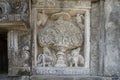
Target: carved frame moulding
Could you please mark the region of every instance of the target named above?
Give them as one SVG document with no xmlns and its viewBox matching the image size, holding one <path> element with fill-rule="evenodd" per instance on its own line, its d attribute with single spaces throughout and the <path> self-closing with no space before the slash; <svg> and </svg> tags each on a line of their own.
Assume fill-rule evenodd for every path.
<svg viewBox="0 0 120 80">
<path fill-rule="evenodd" d="M 32 6 L 32 22 L 31 26 L 33 26 L 33 34 L 32 53 L 33 57 L 32 64 L 32 70 L 34 75 L 89 75 L 90 69 L 90 65 L 89 67 L 90 61 L 90 13 L 91 1 L 89 0 L 84 0 L 86 1 L 81 0 L 73 1 L 75 0 L 67 1 L 67 0 L 60 2 L 62 1 L 56 0 L 46 0 L 48 1 L 40 0 L 36 0 Z M 75 4 L 71 5 L 69 5 L 73 3 Z M 55 4 L 53 5 L 51 7 L 51 4 Z M 59 7 L 62 5 L 63 5 L 63 7 Z"/>
<path fill-rule="evenodd" d="M 13 22 L 11 21 L 4 22 L 6 21 L 1 21 L 0 24 L 0 30 L 9 30 L 7 31 L 12 30 L 25 31 L 29 30 L 28 29 L 27 25 L 23 22 L 19 21 L 14 22 L 16 21 Z"/>
</svg>

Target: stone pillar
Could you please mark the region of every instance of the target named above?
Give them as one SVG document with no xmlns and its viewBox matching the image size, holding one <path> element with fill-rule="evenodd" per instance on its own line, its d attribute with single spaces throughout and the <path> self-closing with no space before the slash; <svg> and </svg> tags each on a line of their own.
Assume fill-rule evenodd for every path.
<svg viewBox="0 0 120 80">
<path fill-rule="evenodd" d="M 85 49 L 84 47 L 85 57 L 86 57 L 85 60 L 85 68 L 89 68 L 90 64 L 89 61 L 90 63 L 90 10 L 86 10 L 85 15 L 85 47 L 84 45 Z"/>
<path fill-rule="evenodd" d="M 9 66 L 9 72 L 8 70 L 9 74 L 7 75 L 16 75 L 14 74 L 15 72 L 14 68 L 18 65 L 18 33 L 15 31 L 9 31 L 8 34 L 8 52 Z"/>
<path fill-rule="evenodd" d="M 26 32 L 20 33 L 23 31 L 18 31 L 12 30 L 8 32 L 8 54 L 9 64 L 9 68 L 8 75 L 11 76 L 25 75 L 29 75 L 30 73 L 30 60 L 29 62 L 30 56 L 30 38 L 29 33 L 24 33 Z M 26 41 L 24 41 L 25 39 Z M 23 37 L 24 36 L 26 37 Z M 27 37 L 27 40 L 26 39 Z"/>
</svg>

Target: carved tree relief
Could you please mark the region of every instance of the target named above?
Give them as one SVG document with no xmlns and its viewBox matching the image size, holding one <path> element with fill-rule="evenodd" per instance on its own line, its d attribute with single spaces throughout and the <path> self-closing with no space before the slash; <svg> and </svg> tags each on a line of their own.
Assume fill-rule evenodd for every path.
<svg viewBox="0 0 120 80">
<path fill-rule="evenodd" d="M 33 57 L 34 55 L 33 62 L 33 74 L 78 74 L 87 74 L 89 73 L 89 69 L 90 45 L 90 7 L 91 3 L 89 0 L 87 1 L 79 0 L 81 1 L 71 1 L 47 0 L 48 1 L 40 0 L 34 0 L 33 3 L 32 8 L 33 6 L 32 15 L 33 29 L 33 48 L 32 46 L 33 52 Z"/>
<path fill-rule="evenodd" d="M 38 43 L 39 45 L 42 49 L 42 54 L 39 54 L 38 57 L 38 64 L 42 64 L 39 66 L 47 67 L 45 66 L 62 67 L 74 67 L 72 66 L 78 67 L 78 65 L 84 65 L 84 58 L 82 54 L 81 53 L 81 48 L 83 45 L 83 34 L 81 33 L 85 32 L 83 30 L 84 26 L 83 22 L 84 22 L 82 18 L 85 16 L 78 14 L 74 16 L 75 20 L 78 25 L 73 24 L 71 21 L 70 22 L 72 16 L 69 13 L 65 12 L 61 12 L 59 13 L 55 13 L 50 16 L 49 16 L 44 13 L 39 13 L 38 16 L 40 16 L 40 19 L 37 23 L 38 27 L 43 26 L 43 28 L 38 28 Z M 51 21 L 47 19 L 49 18 L 47 17 L 51 17 Z M 53 51 L 53 52 L 51 51 L 52 49 Z M 48 59 L 48 63 L 47 61 Z"/>
</svg>

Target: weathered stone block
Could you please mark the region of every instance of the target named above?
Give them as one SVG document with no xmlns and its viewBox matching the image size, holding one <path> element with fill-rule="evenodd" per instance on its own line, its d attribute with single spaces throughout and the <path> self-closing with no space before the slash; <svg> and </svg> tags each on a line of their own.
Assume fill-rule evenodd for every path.
<svg viewBox="0 0 120 80">
<path fill-rule="evenodd" d="M 29 76 L 16 76 L 12 77 L 5 74 L 1 74 L 3 75 L 0 75 L 0 80 L 30 80 Z"/>
<path fill-rule="evenodd" d="M 31 80 L 74 80 L 74 77 L 70 77 L 62 76 L 48 76 L 40 75 L 38 76 L 33 76 L 32 75 Z"/>
<path fill-rule="evenodd" d="M 120 17 L 119 19 L 120 15 L 120 10 L 119 12 L 120 8 L 120 4 L 119 3 L 120 1 L 116 0 L 117 1 L 112 0 L 108 1 L 110 0 L 106 0 L 105 5 L 106 22 L 105 29 L 106 27 L 106 54 L 104 55 L 105 59 L 104 59 L 105 61 L 104 66 L 104 70 L 105 76 L 113 76 L 115 77 L 120 76 L 120 26 L 119 28 L 120 24 Z"/>
<path fill-rule="evenodd" d="M 85 77 L 83 78 L 78 78 L 74 80 L 104 80 L 102 78 L 98 77 Z"/>
</svg>

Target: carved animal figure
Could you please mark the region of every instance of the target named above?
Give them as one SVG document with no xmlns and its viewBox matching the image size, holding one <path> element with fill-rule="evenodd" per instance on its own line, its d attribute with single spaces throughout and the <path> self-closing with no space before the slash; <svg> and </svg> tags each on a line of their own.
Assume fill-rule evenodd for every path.
<svg viewBox="0 0 120 80">
<path fill-rule="evenodd" d="M 70 60 L 70 65 L 72 68 L 74 64 L 75 67 L 78 67 L 79 64 L 83 64 L 82 65 L 84 64 L 84 60 L 83 56 L 79 54 L 80 50 L 80 48 L 78 48 L 73 50 L 72 49 Z"/>
<path fill-rule="evenodd" d="M 49 47 L 44 47 L 43 50 L 43 54 L 40 54 L 38 57 L 38 64 L 40 64 L 40 66 L 45 67 L 46 67 L 49 66 L 47 67 L 53 66 L 54 62 L 54 58 L 51 52 L 48 48 Z"/>
<path fill-rule="evenodd" d="M 28 66 L 28 62 L 30 55 L 30 51 L 28 50 L 30 50 L 28 46 L 24 46 L 23 48 L 22 59 L 24 63 L 23 66 Z"/>
<path fill-rule="evenodd" d="M 37 24 L 40 28 L 40 26 L 44 26 L 46 23 L 48 19 L 48 17 L 44 12 L 43 10 L 41 14 L 40 12 L 38 15 L 38 19 Z"/>
</svg>

